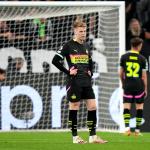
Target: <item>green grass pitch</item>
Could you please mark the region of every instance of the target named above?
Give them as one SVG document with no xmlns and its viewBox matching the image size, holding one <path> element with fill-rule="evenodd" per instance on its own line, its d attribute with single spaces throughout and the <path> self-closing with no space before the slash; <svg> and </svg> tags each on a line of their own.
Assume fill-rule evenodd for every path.
<svg viewBox="0 0 150 150">
<path fill-rule="evenodd" d="M 143 136 L 140 136 L 136 137 L 132 135 L 128 137 L 119 133 L 103 132 L 96 133 L 105 139 L 106 139 L 110 142 L 106 144 L 72 144 L 72 139 L 70 133 L 71 132 L 40 132 L 36 131 L 38 132 L 0 132 L 0 150 L 149 150 L 150 148 L 150 133 L 143 133 Z M 88 132 L 79 132 L 79 135 L 85 139 L 88 140 Z"/>
</svg>

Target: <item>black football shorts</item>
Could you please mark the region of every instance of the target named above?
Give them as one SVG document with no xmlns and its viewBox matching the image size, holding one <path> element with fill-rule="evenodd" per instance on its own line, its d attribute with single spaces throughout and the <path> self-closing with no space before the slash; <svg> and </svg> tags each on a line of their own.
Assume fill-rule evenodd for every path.
<svg viewBox="0 0 150 150">
<path fill-rule="evenodd" d="M 95 96 L 92 86 L 83 87 L 83 86 L 76 85 L 72 83 L 73 84 L 68 84 L 66 87 L 67 95 L 67 99 L 71 102 L 78 102 L 82 99 L 95 99 Z"/>
<path fill-rule="evenodd" d="M 141 104 L 139 103 L 144 103 L 145 93 L 144 91 L 138 92 L 131 92 L 127 91 L 129 92 L 125 91 L 124 90 L 123 99 L 123 103 L 136 103 Z"/>
</svg>

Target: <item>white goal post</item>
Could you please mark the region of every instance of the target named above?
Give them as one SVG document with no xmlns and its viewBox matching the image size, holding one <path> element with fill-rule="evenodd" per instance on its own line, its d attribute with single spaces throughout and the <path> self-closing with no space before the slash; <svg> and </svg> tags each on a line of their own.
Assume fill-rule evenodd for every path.
<svg viewBox="0 0 150 150">
<path fill-rule="evenodd" d="M 43 129 L 64 129 L 68 128 L 67 120 L 68 114 L 68 102 L 66 99 L 65 83 L 66 75 L 61 72 L 51 64 L 52 59 L 58 49 L 66 42 L 72 38 L 72 24 L 77 17 L 82 17 L 87 24 L 87 41 L 91 47 L 92 56 L 94 61 L 94 67 L 93 86 L 96 97 L 98 109 L 98 120 L 97 127 L 102 130 L 117 131 L 123 127 L 121 112 L 122 114 L 120 92 L 119 88 L 118 65 L 120 55 L 125 51 L 125 6 L 124 2 L 106 2 L 96 1 L 82 2 L 76 1 L 78 2 L 0 2 L 0 68 L 5 69 L 7 78 L 1 82 L 0 93 L 1 91 L 0 113 L 1 118 L 0 125 L 1 130 L 26 129 Z M 80 110 L 78 114 L 78 127 L 81 129 L 86 127 L 86 109 L 84 101 L 82 101 Z"/>
</svg>

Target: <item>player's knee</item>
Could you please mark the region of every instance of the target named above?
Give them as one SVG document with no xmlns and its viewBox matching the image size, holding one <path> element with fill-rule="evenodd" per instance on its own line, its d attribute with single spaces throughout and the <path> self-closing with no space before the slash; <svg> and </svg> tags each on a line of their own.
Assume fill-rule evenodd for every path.
<svg viewBox="0 0 150 150">
<path fill-rule="evenodd" d="M 89 105 L 87 108 L 89 111 L 96 110 L 97 109 L 96 105 Z"/>
<path fill-rule="evenodd" d="M 70 110 L 79 110 L 80 103 L 79 102 L 75 102 L 75 103 L 70 102 L 69 107 Z"/>
<path fill-rule="evenodd" d="M 143 109 L 143 104 L 136 104 L 136 109 L 138 110 L 139 109 Z"/>
<path fill-rule="evenodd" d="M 124 104 L 124 109 L 129 109 L 129 111 L 131 107 L 131 103 L 124 103 L 123 106 Z"/>
<path fill-rule="evenodd" d="M 97 109 L 96 102 L 95 100 L 91 99 L 89 100 L 88 100 L 86 104 L 87 104 L 87 108 L 89 111 L 96 110 Z"/>
</svg>

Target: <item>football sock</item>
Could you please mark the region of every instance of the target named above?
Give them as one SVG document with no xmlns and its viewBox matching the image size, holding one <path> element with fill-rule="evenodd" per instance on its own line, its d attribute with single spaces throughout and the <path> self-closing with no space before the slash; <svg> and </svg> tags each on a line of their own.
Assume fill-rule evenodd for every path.
<svg viewBox="0 0 150 150">
<path fill-rule="evenodd" d="M 88 111 L 87 121 L 87 125 L 89 129 L 89 132 L 90 136 L 95 135 L 96 135 L 96 124 L 97 120 L 96 115 L 96 110 L 91 110 L 93 111 Z"/>
<path fill-rule="evenodd" d="M 69 110 L 69 119 L 68 123 L 70 128 L 71 128 L 72 134 L 72 136 L 77 136 L 77 110 Z"/>
<path fill-rule="evenodd" d="M 141 124 L 143 115 L 143 110 L 142 109 L 138 109 L 137 111 L 136 118 L 136 129 L 140 129 Z"/>
<path fill-rule="evenodd" d="M 124 118 L 125 127 L 129 127 L 130 115 L 131 117 L 130 112 L 130 110 L 128 109 L 124 109 L 124 110 L 123 114 Z"/>
</svg>

